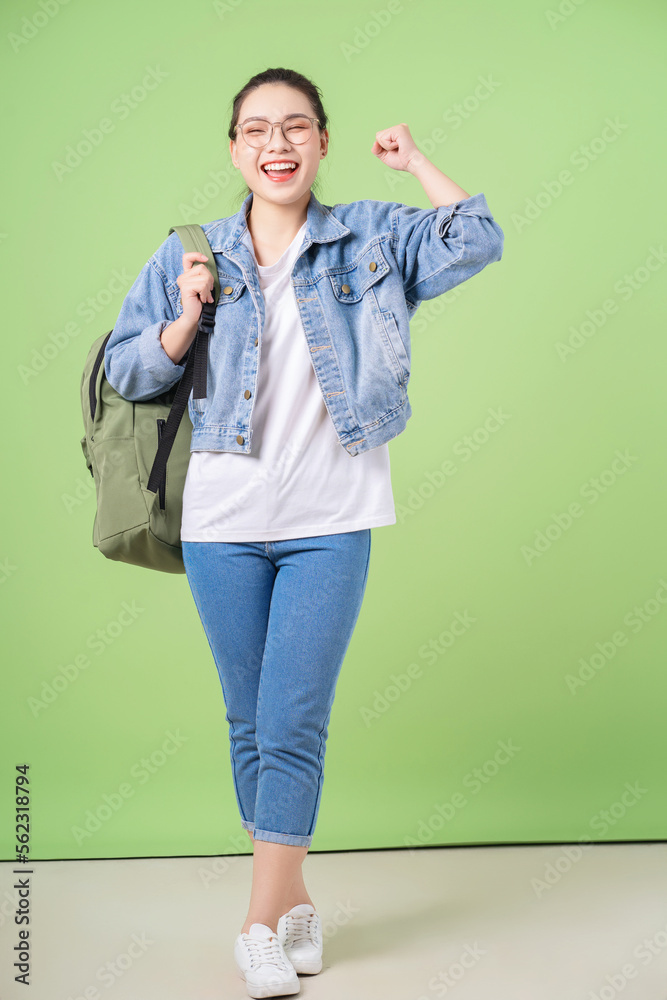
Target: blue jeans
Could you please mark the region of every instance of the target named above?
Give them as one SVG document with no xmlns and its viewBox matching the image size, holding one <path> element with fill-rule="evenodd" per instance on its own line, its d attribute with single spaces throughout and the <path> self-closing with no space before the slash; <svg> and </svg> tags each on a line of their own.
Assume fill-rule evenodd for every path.
<svg viewBox="0 0 667 1000">
<path fill-rule="evenodd" d="M 182 542 L 183 559 L 190 588 L 219 673 L 229 727 L 230 753 L 235 792 L 243 827 L 258 840 L 309 847 L 313 836 L 321 798 L 325 747 L 337 680 L 360 612 L 366 585 L 370 554 L 371 528 L 356 531 L 264 542 Z"/>
</svg>

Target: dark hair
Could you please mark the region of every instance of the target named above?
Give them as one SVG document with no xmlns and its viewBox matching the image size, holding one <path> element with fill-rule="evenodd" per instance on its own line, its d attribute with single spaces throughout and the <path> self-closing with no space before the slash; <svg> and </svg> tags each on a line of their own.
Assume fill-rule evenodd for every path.
<svg viewBox="0 0 667 1000">
<path fill-rule="evenodd" d="M 233 98 L 231 119 L 228 132 L 229 139 L 236 139 L 235 127 L 238 123 L 240 110 L 244 99 L 253 91 L 265 84 L 273 84 L 280 83 L 292 87 L 305 95 L 313 109 L 313 115 L 317 117 L 320 130 L 326 129 L 328 122 L 328 118 L 324 109 L 319 88 L 310 80 L 299 72 L 281 67 L 270 68 L 253 76 Z M 318 174 L 313 183 L 312 188 L 317 197 L 320 178 Z M 240 201 L 244 200 L 252 190 L 245 184 L 245 190 L 239 197 Z"/>
</svg>

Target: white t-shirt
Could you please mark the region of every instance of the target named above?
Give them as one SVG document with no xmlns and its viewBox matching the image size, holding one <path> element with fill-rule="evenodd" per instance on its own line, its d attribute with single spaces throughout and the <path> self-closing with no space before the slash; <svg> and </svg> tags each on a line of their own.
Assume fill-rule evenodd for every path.
<svg viewBox="0 0 667 1000">
<path fill-rule="evenodd" d="M 209 451 L 191 451 L 184 490 L 181 535 L 183 541 L 267 541 L 344 532 L 396 523 L 387 444 L 351 457 L 340 444 L 317 382 L 291 281 L 292 267 L 303 242 L 305 222 L 288 248 L 272 266 L 258 266 L 259 282 L 265 301 L 265 323 L 260 350 L 257 391 L 252 418 L 253 429 L 252 454 Z M 254 256 L 252 237 L 246 232 L 245 238 Z"/>
</svg>

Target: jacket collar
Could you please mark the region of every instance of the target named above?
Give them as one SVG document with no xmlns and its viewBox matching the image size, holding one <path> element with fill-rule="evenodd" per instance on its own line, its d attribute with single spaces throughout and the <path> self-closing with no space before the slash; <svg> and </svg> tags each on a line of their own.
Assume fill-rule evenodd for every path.
<svg viewBox="0 0 667 1000">
<path fill-rule="evenodd" d="M 348 234 L 351 230 L 338 220 L 327 207 L 320 203 L 311 190 L 311 194 L 307 209 L 307 216 L 304 240 L 308 242 L 327 243 L 338 239 Z M 247 216 L 254 194 L 249 192 L 237 214 L 214 223 L 207 236 L 212 252 L 224 252 L 230 250 L 240 241 L 247 229 Z"/>
</svg>

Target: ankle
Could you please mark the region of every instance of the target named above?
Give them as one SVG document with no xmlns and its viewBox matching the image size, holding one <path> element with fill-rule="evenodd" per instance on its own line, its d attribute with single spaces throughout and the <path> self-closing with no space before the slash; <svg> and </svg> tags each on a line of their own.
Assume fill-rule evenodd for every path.
<svg viewBox="0 0 667 1000">
<path fill-rule="evenodd" d="M 271 929 L 277 936 L 277 920 L 253 918 L 248 918 L 241 929 L 241 933 L 249 933 L 251 925 L 254 923 L 261 923 L 271 928 Z"/>
<path fill-rule="evenodd" d="M 316 909 L 315 905 L 307 893 L 290 898 L 285 906 L 283 913 L 289 912 L 294 906 L 306 903 L 312 906 Z"/>
</svg>

